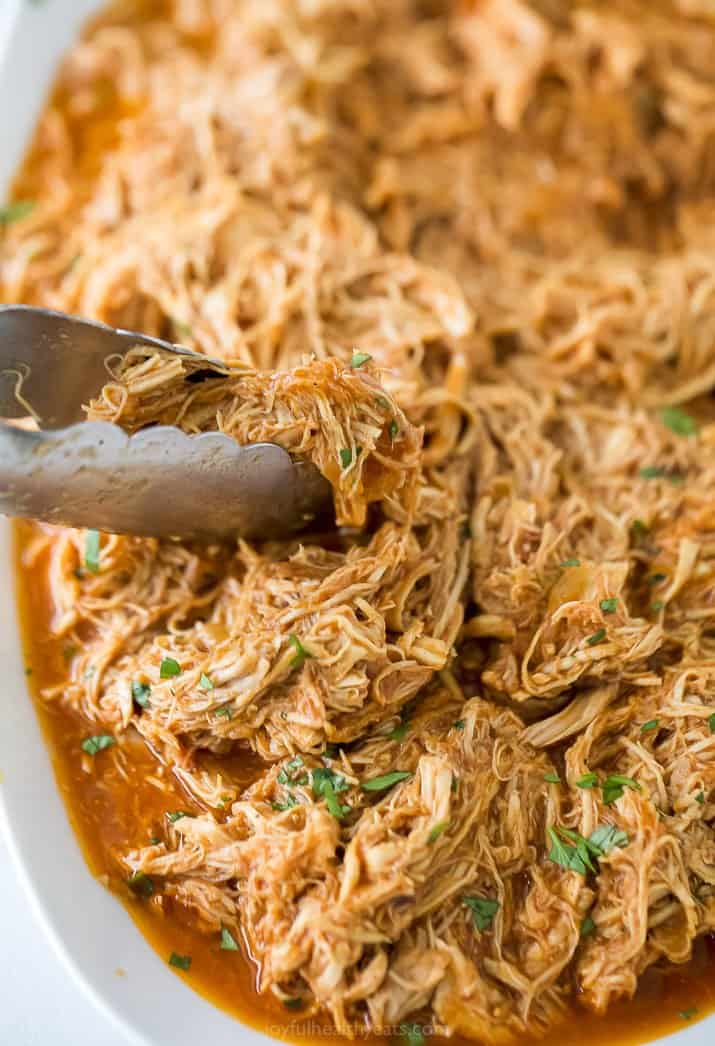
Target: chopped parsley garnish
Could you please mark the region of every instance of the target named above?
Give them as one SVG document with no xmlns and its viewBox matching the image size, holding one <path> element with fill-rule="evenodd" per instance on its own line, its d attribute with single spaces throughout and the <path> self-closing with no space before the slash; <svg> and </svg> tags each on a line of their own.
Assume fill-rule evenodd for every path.
<svg viewBox="0 0 715 1046">
<path fill-rule="evenodd" d="M 237 951 L 239 950 L 237 942 L 231 933 L 226 927 L 221 927 L 220 943 L 220 947 L 222 950 L 233 951 Z"/>
<path fill-rule="evenodd" d="M 151 897 L 154 893 L 154 884 L 152 878 L 141 872 L 137 872 L 128 879 L 127 884 L 132 893 L 139 897 L 147 899 Z"/>
<path fill-rule="evenodd" d="M 548 857 L 554 863 L 585 876 L 588 870 L 596 872 L 591 858 L 599 858 L 607 854 L 616 847 L 625 847 L 629 841 L 627 834 L 614 826 L 602 825 L 597 828 L 588 839 L 563 826 L 549 827 L 547 831 L 552 844 Z"/>
<path fill-rule="evenodd" d="M 643 537 L 648 533 L 650 528 L 648 526 L 642 519 L 636 518 L 631 524 L 631 533 L 635 539 Z"/>
<path fill-rule="evenodd" d="M 271 802 L 271 807 L 278 812 L 285 812 L 285 811 L 293 808 L 298 805 L 298 801 L 294 796 L 289 794 L 283 802 L 275 801 Z"/>
<path fill-rule="evenodd" d="M 172 952 L 169 958 L 169 965 L 182 970 L 187 971 L 190 969 L 191 963 L 191 956 L 187 955 L 182 955 L 175 952 Z"/>
<path fill-rule="evenodd" d="M 189 812 L 181 810 L 174 811 L 168 812 L 167 811 L 166 816 L 170 823 L 175 823 L 179 820 L 185 817 L 193 817 L 194 815 Z"/>
<path fill-rule="evenodd" d="M 708 721 L 709 728 L 711 733 L 715 733 L 715 712 L 709 716 Z"/>
<path fill-rule="evenodd" d="M 354 369 L 360 368 L 360 367 L 373 358 L 370 354 L 362 352 L 357 352 L 353 354 L 350 365 Z"/>
<path fill-rule="evenodd" d="M 399 432 L 399 427 L 396 421 L 392 419 L 389 425 L 388 429 L 391 440 L 394 441 L 397 436 Z"/>
<path fill-rule="evenodd" d="M 412 773 L 407 771 L 394 771 L 361 783 L 361 788 L 366 791 L 381 791 L 392 787 L 397 783 L 406 779 L 412 777 Z"/>
<path fill-rule="evenodd" d="M 641 725 L 641 733 L 646 733 L 651 732 L 658 729 L 659 724 L 659 720 L 656 718 L 648 721 Z"/>
<path fill-rule="evenodd" d="M 652 479 L 663 478 L 666 474 L 666 470 L 661 466 L 646 466 L 639 469 L 639 476 L 644 479 Z"/>
<path fill-rule="evenodd" d="M 172 678 L 180 675 L 182 670 L 180 665 L 174 658 L 166 657 L 162 659 L 160 666 L 160 678 L 163 679 Z"/>
<path fill-rule="evenodd" d="M 660 600 L 655 600 L 651 605 L 651 610 L 654 612 L 658 612 L 662 610 L 665 605 L 664 601 Z"/>
<path fill-rule="evenodd" d="M 692 1006 L 684 1010 L 679 1011 L 679 1015 L 682 1019 L 686 1021 L 690 1021 L 698 1012 L 698 1006 Z"/>
<path fill-rule="evenodd" d="M 351 448 L 342 448 L 339 452 L 340 461 L 343 469 L 347 469 L 351 464 L 353 460 L 353 454 Z"/>
<path fill-rule="evenodd" d="M 580 566 L 580 559 L 572 557 L 564 560 L 560 563 L 560 567 L 565 568 L 577 567 Z"/>
<path fill-rule="evenodd" d="M 641 785 L 632 778 L 620 775 L 609 775 L 603 783 L 602 787 L 603 791 L 603 802 L 607 805 L 609 805 L 622 796 L 625 788 L 638 791 L 642 790 Z"/>
<path fill-rule="evenodd" d="M 500 906 L 498 901 L 493 899 L 476 896 L 463 896 L 462 901 L 471 910 L 474 925 L 477 930 L 482 932 L 491 928 L 495 916 Z"/>
<path fill-rule="evenodd" d="M 598 782 L 598 775 L 594 772 L 590 772 L 581 776 L 576 782 L 576 787 L 583 789 L 589 789 L 594 787 Z"/>
<path fill-rule="evenodd" d="M 561 779 L 558 773 L 554 772 L 551 772 L 544 774 L 544 781 L 548 783 L 559 784 L 561 783 Z"/>
<path fill-rule="evenodd" d="M 667 574 L 660 572 L 656 572 L 649 576 L 648 583 L 652 586 L 657 585 L 667 580 Z"/>
<path fill-rule="evenodd" d="M 301 756 L 297 755 L 290 760 L 279 772 L 277 776 L 278 783 L 285 785 L 291 785 L 295 783 L 300 783 L 295 780 L 295 774 L 304 764 Z"/>
<path fill-rule="evenodd" d="M 314 799 L 325 798 L 327 808 L 336 819 L 341 820 L 351 809 L 349 805 L 341 804 L 337 797 L 338 793 L 348 790 L 350 785 L 343 776 L 327 768 L 317 768 L 311 771 L 311 780 Z"/>
<path fill-rule="evenodd" d="M 303 1004 L 302 998 L 298 997 L 294 997 L 292 998 L 287 998 L 283 1000 L 283 1005 L 286 1009 L 293 1010 L 298 1010 L 302 1008 Z"/>
<path fill-rule="evenodd" d="M 419 1024 L 414 1023 L 410 1024 L 404 1023 L 400 1025 L 400 1034 L 406 1046 L 424 1046 L 425 1038 L 422 1028 Z"/>
<path fill-rule="evenodd" d="M 233 709 L 231 704 L 227 704 L 213 710 L 212 715 L 216 718 L 221 718 L 232 719 Z"/>
<path fill-rule="evenodd" d="M 436 841 L 450 825 L 450 820 L 445 820 L 438 823 L 430 830 L 427 841 L 430 846 Z"/>
<path fill-rule="evenodd" d="M 660 410 L 660 418 L 664 425 L 677 435 L 682 436 L 687 436 L 696 435 L 698 428 L 697 423 L 694 418 L 681 408 L 676 406 L 666 406 Z"/>
<path fill-rule="evenodd" d="M 99 572 L 100 558 L 100 538 L 99 531 L 95 530 L 88 530 L 86 534 L 85 543 L 84 564 L 86 569 L 91 573 L 95 574 Z"/>
<path fill-rule="evenodd" d="M 615 847 L 622 848 L 628 845 L 629 839 L 628 834 L 612 825 L 601 825 L 595 829 L 588 840 L 590 847 L 601 851 L 597 856 L 605 855 L 611 852 Z"/>
<path fill-rule="evenodd" d="M 580 929 L 580 934 L 581 938 L 590 936 L 595 930 L 595 922 L 589 913 L 582 921 Z"/>
<path fill-rule="evenodd" d="M 147 708 L 149 705 L 149 699 L 151 692 L 151 688 L 149 684 L 136 681 L 132 681 L 131 688 L 132 698 L 135 704 L 142 708 Z"/>
<path fill-rule="evenodd" d="M 35 201 L 21 200 L 0 207 L 0 225 L 7 225 L 26 217 L 36 206 Z"/>
<path fill-rule="evenodd" d="M 308 650 L 303 646 L 299 638 L 294 634 L 290 634 L 289 639 L 290 644 L 292 645 L 296 652 L 290 663 L 291 668 L 300 668 L 303 664 L 305 660 L 311 658 L 312 656 Z"/>
<path fill-rule="evenodd" d="M 396 741 L 402 741 L 410 730 L 410 724 L 409 720 L 405 720 L 391 731 L 385 735 L 385 738 Z"/>
<path fill-rule="evenodd" d="M 67 663 L 71 662 L 77 652 L 77 647 L 71 644 L 66 644 L 63 648 L 62 652 L 64 661 Z"/>
<path fill-rule="evenodd" d="M 102 735 L 94 735 L 87 738 L 82 741 L 81 746 L 82 750 L 88 754 L 94 756 L 99 752 L 117 744 L 115 739 L 112 735 L 104 734 Z"/>
<path fill-rule="evenodd" d="M 463 731 L 465 727 L 465 720 L 459 719 L 454 722 L 453 725 L 454 729 L 461 731 Z"/>
<path fill-rule="evenodd" d="M 614 597 L 612 598 L 602 599 L 599 604 L 601 610 L 606 614 L 610 614 L 616 611 L 618 603 L 618 599 Z"/>
<path fill-rule="evenodd" d="M 601 628 L 585 639 L 588 646 L 592 646 L 596 645 L 600 643 L 605 639 L 607 634 L 605 628 Z"/>
<path fill-rule="evenodd" d="M 697 802 L 702 805 L 705 803 L 705 795 L 703 791 L 700 791 L 695 797 L 696 802 Z"/>
<path fill-rule="evenodd" d="M 591 859 L 592 854 L 589 848 L 588 840 L 569 829 L 560 826 L 556 828 L 548 827 L 547 832 L 552 845 L 547 858 L 554 863 L 585 876 L 587 870 L 595 872 L 595 867 Z"/>
<path fill-rule="evenodd" d="M 199 685 L 200 689 L 205 691 L 209 691 L 214 689 L 214 685 L 211 679 L 203 672 L 200 677 Z"/>
</svg>

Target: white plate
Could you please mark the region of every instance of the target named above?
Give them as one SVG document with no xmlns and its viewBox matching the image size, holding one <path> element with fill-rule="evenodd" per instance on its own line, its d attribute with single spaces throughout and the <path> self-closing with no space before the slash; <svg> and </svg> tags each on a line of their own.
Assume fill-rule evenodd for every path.
<svg viewBox="0 0 715 1046">
<path fill-rule="evenodd" d="M 260 1046 L 272 1040 L 226 1016 L 186 987 L 147 944 L 121 905 L 91 877 L 73 834 L 55 784 L 47 752 L 27 693 L 14 602 L 10 526 L 0 517 L 0 661 L 3 676 L 0 739 L 0 819 L 28 895 L 69 974 L 133 1042 L 145 1046 L 196 1046 L 197 1042 L 220 1046 Z M 102 5 L 95 0 L 0 0 L 0 200 L 20 160 L 52 79 L 58 57 L 74 39 L 83 20 Z M 715 1016 L 665 1039 L 669 1046 L 711 1046 L 715 1038 Z M 116 975 L 119 966 L 127 973 L 123 978 Z"/>
</svg>

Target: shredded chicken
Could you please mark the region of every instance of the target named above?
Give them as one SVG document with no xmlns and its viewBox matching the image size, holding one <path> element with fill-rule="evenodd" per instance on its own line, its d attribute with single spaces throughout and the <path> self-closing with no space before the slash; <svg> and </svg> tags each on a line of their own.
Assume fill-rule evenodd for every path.
<svg viewBox="0 0 715 1046">
<path fill-rule="evenodd" d="M 340 532 L 287 542 L 202 546 L 102 534 L 97 569 L 86 569 L 84 532 L 46 529 L 36 541 L 48 554 L 54 630 L 72 651 L 67 680 L 45 694 L 119 739 L 109 758 L 123 758 L 138 735 L 181 784 L 193 813 L 166 825 L 159 842 L 138 838 L 114 854 L 123 876 L 144 873 L 207 934 L 230 927 L 248 943 L 261 991 L 330 1014 L 339 1032 L 379 1031 L 410 1019 L 496 1046 L 554 1027 L 579 1005 L 598 1013 L 634 993 L 648 966 L 686 963 L 699 936 L 715 931 L 715 360 L 715 137 L 715 39 L 712 5 L 698 0 L 429 0 L 168 0 L 158 14 L 101 18 L 67 56 L 21 186 L 36 203 L 0 225 L 0 288 L 4 300 L 38 303 L 177 341 L 228 364 L 226 377 L 190 380 L 200 366 L 137 347 L 88 406 L 88 414 L 133 430 L 163 421 L 193 432 L 220 429 L 240 442 L 268 439 L 315 464 L 332 485 Z M 249 788 L 232 770 L 250 748 L 262 761 Z"/>
</svg>

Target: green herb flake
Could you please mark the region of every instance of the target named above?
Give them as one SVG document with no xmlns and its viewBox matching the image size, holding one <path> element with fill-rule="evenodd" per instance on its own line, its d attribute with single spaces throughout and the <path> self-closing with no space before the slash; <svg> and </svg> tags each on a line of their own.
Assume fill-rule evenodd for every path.
<svg viewBox="0 0 715 1046">
<path fill-rule="evenodd" d="M 302 757 L 298 755 L 294 757 L 282 767 L 277 776 L 278 784 L 289 785 L 296 783 L 294 779 L 296 772 L 304 765 Z"/>
<path fill-rule="evenodd" d="M 561 779 L 558 773 L 552 772 L 544 774 L 543 780 L 548 783 L 559 784 L 561 783 Z"/>
<path fill-rule="evenodd" d="M 656 718 L 648 721 L 643 724 L 640 729 L 642 733 L 646 733 L 651 732 L 658 729 L 659 725 L 659 720 Z"/>
<path fill-rule="evenodd" d="M 149 684 L 137 681 L 131 682 L 131 692 L 134 703 L 141 708 L 147 708 L 149 705 L 149 700 L 151 693 L 151 688 Z"/>
<path fill-rule="evenodd" d="M 660 419 L 664 425 L 677 435 L 686 437 L 697 434 L 698 428 L 697 423 L 693 417 L 681 408 L 676 406 L 666 406 L 659 411 Z"/>
<path fill-rule="evenodd" d="M 424 1046 L 425 1042 L 425 1036 L 421 1026 L 415 1023 L 410 1024 L 404 1023 L 400 1025 L 400 1034 L 403 1041 L 407 1046 Z"/>
<path fill-rule="evenodd" d="M 465 720 L 460 719 L 453 722 L 453 728 L 458 730 L 463 731 L 465 727 Z"/>
<path fill-rule="evenodd" d="M 192 813 L 186 811 L 180 810 L 168 812 L 167 811 L 166 816 L 170 823 L 175 823 L 181 819 L 186 817 L 190 818 L 194 816 Z"/>
<path fill-rule="evenodd" d="M 338 793 L 349 790 L 349 784 L 343 776 L 327 768 L 317 768 L 311 771 L 311 780 L 313 795 L 316 799 L 324 797 L 328 810 L 337 820 L 341 820 L 352 808 L 348 805 L 341 804 L 337 797 Z"/>
<path fill-rule="evenodd" d="M 302 644 L 299 638 L 294 634 L 290 634 L 289 638 L 289 642 L 296 652 L 292 658 L 290 664 L 291 668 L 295 669 L 301 667 L 305 660 L 313 657 L 310 653 Z"/>
<path fill-rule="evenodd" d="M 202 673 L 200 678 L 199 685 L 200 689 L 204 691 L 209 691 L 214 689 L 214 685 L 211 679 L 204 673 Z"/>
<path fill-rule="evenodd" d="M 283 802 L 275 801 L 271 802 L 272 809 L 278 812 L 284 812 L 297 806 L 298 802 L 294 796 L 289 794 Z"/>
<path fill-rule="evenodd" d="M 644 479 L 654 479 L 663 478 L 666 474 L 666 470 L 660 466 L 646 466 L 639 469 L 639 476 Z"/>
<path fill-rule="evenodd" d="M 342 448 L 339 452 L 339 456 L 342 468 L 347 469 L 351 464 L 353 460 L 353 454 L 351 448 Z"/>
<path fill-rule="evenodd" d="M 591 850 L 596 856 L 606 855 L 616 848 L 623 848 L 628 845 L 629 839 L 628 834 L 612 825 L 600 825 L 594 831 L 588 839 L 588 843 Z"/>
<path fill-rule="evenodd" d="M 350 367 L 354 369 L 360 368 L 373 358 L 370 354 L 362 352 L 357 352 L 353 354 L 350 364 Z"/>
<path fill-rule="evenodd" d="M 151 897 L 155 891 L 153 880 L 147 875 L 141 872 L 137 872 L 127 880 L 127 884 L 130 890 L 135 896 L 146 899 Z"/>
<path fill-rule="evenodd" d="M 107 734 L 102 735 L 94 735 L 87 738 L 82 741 L 81 746 L 82 750 L 88 754 L 93 756 L 102 751 L 116 744 L 115 738 Z"/>
<path fill-rule="evenodd" d="M 709 716 L 708 721 L 709 728 L 711 733 L 715 733 L 715 712 Z"/>
<path fill-rule="evenodd" d="M 598 781 L 598 775 L 594 772 L 589 772 L 580 777 L 576 782 L 576 787 L 583 789 L 590 789 L 597 785 Z"/>
<path fill-rule="evenodd" d="M 580 566 L 580 559 L 572 557 L 564 560 L 560 563 L 560 568 L 569 568 L 576 567 Z"/>
<path fill-rule="evenodd" d="M 91 573 L 96 574 L 99 572 L 100 560 L 100 535 L 98 530 L 87 530 L 85 540 L 84 564 L 86 569 Z"/>
<path fill-rule="evenodd" d="M 610 614 L 616 611 L 618 603 L 618 599 L 614 597 L 610 598 L 602 599 L 599 604 L 601 611 L 605 614 Z"/>
<path fill-rule="evenodd" d="M 397 422 L 393 418 L 389 425 L 388 429 L 390 437 L 393 442 L 399 433 L 399 427 Z"/>
<path fill-rule="evenodd" d="M 698 1006 L 692 1006 L 684 1010 L 679 1011 L 679 1016 L 685 1021 L 690 1021 L 698 1012 Z"/>
<path fill-rule="evenodd" d="M 212 711 L 213 718 L 224 718 L 228 720 L 232 719 L 233 709 L 232 704 L 226 704 Z"/>
<path fill-rule="evenodd" d="M 395 741 L 403 741 L 410 729 L 410 721 L 404 721 L 384 736 L 388 739 Z"/>
<path fill-rule="evenodd" d="M 595 871 L 587 841 L 577 833 L 563 827 L 550 827 L 546 830 L 552 845 L 547 859 L 564 868 L 585 876 L 587 871 Z"/>
<path fill-rule="evenodd" d="M 182 670 L 180 664 L 175 659 L 168 657 L 162 659 L 160 666 L 160 678 L 165 679 L 172 678 L 180 675 Z"/>
<path fill-rule="evenodd" d="M 32 212 L 36 205 L 35 201 L 21 200 L 0 207 L 0 225 L 5 226 L 24 218 Z"/>
<path fill-rule="evenodd" d="M 187 972 L 191 965 L 191 956 L 187 955 L 182 955 L 175 952 L 172 952 L 169 958 L 169 965 Z"/>
<path fill-rule="evenodd" d="M 585 639 L 588 646 L 594 646 L 599 644 L 605 639 L 607 634 L 605 628 L 601 628 Z"/>
<path fill-rule="evenodd" d="M 696 802 L 697 802 L 701 805 L 705 804 L 705 795 L 703 791 L 700 791 L 695 797 Z"/>
<path fill-rule="evenodd" d="M 649 527 L 642 519 L 636 518 L 631 524 L 630 530 L 632 535 L 636 540 L 644 537 L 649 533 Z"/>
<path fill-rule="evenodd" d="M 476 896 L 463 896 L 462 901 L 471 910 L 474 926 L 479 932 L 483 932 L 491 928 L 495 916 L 500 906 L 498 901 L 493 899 Z"/>
<path fill-rule="evenodd" d="M 286 1009 L 291 1010 L 298 1010 L 302 1008 L 303 1004 L 302 998 L 298 997 L 292 998 L 287 998 L 283 1000 L 283 1005 Z"/>
<path fill-rule="evenodd" d="M 596 927 L 595 922 L 589 913 L 582 921 L 580 929 L 580 936 L 584 938 L 592 935 Z"/>
<path fill-rule="evenodd" d="M 360 785 L 364 791 L 382 791 L 393 787 L 395 784 L 413 776 L 411 772 L 405 771 L 394 771 L 364 782 Z"/>
<path fill-rule="evenodd" d="M 662 583 L 667 580 L 667 574 L 660 572 L 656 572 L 649 576 L 648 581 L 649 585 L 654 586 Z"/>
<path fill-rule="evenodd" d="M 651 605 L 651 610 L 656 613 L 662 611 L 665 605 L 664 601 L 660 600 L 655 600 Z"/>
<path fill-rule="evenodd" d="M 433 845 L 436 841 L 450 825 L 450 820 L 444 820 L 433 826 L 429 833 L 427 841 L 428 845 Z"/>
<path fill-rule="evenodd" d="M 62 652 L 65 663 L 70 663 L 76 654 L 78 649 L 77 647 L 71 644 L 66 644 L 63 648 Z"/>
<path fill-rule="evenodd" d="M 228 928 L 222 926 L 220 937 L 220 946 L 221 950 L 232 951 L 238 951 L 239 949 L 237 942 Z"/>
<path fill-rule="evenodd" d="M 637 791 L 642 791 L 641 785 L 632 778 L 621 775 L 609 775 L 603 783 L 602 787 L 603 793 L 603 802 L 607 805 L 611 804 L 622 796 L 625 788 Z"/>
</svg>

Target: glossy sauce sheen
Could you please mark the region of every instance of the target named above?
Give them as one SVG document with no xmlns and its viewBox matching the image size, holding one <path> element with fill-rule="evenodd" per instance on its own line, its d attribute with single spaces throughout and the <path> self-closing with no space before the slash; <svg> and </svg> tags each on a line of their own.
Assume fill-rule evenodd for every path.
<svg viewBox="0 0 715 1046">
<path fill-rule="evenodd" d="M 246 951 L 222 951 L 217 933 L 207 934 L 194 925 L 188 912 L 160 895 L 143 901 L 133 897 L 116 857 L 118 850 L 142 845 L 161 833 L 167 810 L 192 809 L 186 796 L 172 777 L 137 736 L 125 736 L 116 747 L 91 759 L 83 755 L 80 742 L 98 728 L 55 702 L 41 699 L 41 691 L 66 679 L 72 652 L 51 633 L 53 612 L 47 576 L 47 555 L 42 554 L 26 566 L 23 552 L 36 532 L 30 523 L 16 526 L 19 609 L 22 623 L 28 679 L 53 762 L 57 783 L 90 869 L 115 893 L 163 962 L 173 953 L 192 957 L 188 972 L 176 971 L 193 989 L 238 1019 L 276 1037 L 307 1042 L 338 1041 L 326 1016 L 303 1017 L 287 1011 L 271 997 L 257 993 L 256 969 Z M 566 1021 L 540 1042 L 553 1046 L 636 1046 L 685 1027 L 715 1009 L 715 939 L 699 940 L 691 963 L 669 971 L 651 970 L 643 977 L 635 1000 L 612 1007 L 606 1018 L 597 1018 L 576 1007 Z M 72 113 L 69 99 L 56 89 L 51 103 L 65 112 L 76 153 L 76 177 L 89 190 L 105 155 L 117 142 L 117 120 L 130 114 L 117 98 L 110 79 L 104 93 L 90 112 Z M 136 25 L 167 7 L 166 0 L 128 0 L 113 6 L 103 20 Z M 42 192 L 42 149 L 36 144 L 30 151 L 15 185 L 15 198 L 33 199 Z M 230 759 L 230 777 L 247 785 L 260 771 L 261 763 L 248 752 Z M 201 51 L 211 42 L 196 39 L 190 43 Z M 469 1042 L 456 1037 L 448 1041 L 464 1046 Z"/>
</svg>

